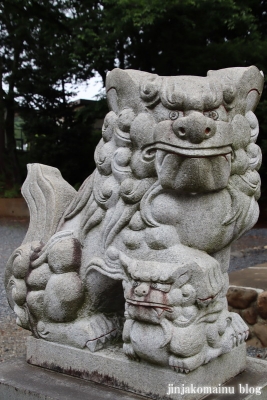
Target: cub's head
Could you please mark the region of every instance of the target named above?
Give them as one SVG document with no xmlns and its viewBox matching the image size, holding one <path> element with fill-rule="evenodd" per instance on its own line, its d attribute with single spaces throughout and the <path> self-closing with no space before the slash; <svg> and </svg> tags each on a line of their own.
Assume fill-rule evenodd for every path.
<svg viewBox="0 0 267 400">
<path fill-rule="evenodd" d="M 105 262 L 99 263 L 97 259 L 91 261 L 90 269 L 98 269 L 103 274 L 123 281 L 123 287 L 126 304 L 126 311 L 131 318 L 157 324 L 164 318 L 171 320 L 177 319 L 181 313 L 181 309 L 185 307 L 188 312 L 193 310 L 196 317 L 197 308 L 205 308 L 225 294 L 225 280 L 222 274 L 219 264 L 215 259 L 204 252 L 178 244 L 163 250 L 150 250 L 140 258 L 133 258 L 111 246 L 107 251 Z"/>
</svg>

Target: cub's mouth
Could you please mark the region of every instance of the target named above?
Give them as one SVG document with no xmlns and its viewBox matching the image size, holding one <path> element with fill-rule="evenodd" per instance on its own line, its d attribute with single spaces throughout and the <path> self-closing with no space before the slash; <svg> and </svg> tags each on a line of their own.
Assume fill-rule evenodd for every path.
<svg viewBox="0 0 267 400">
<path fill-rule="evenodd" d="M 173 309 L 165 304 L 152 302 L 138 301 L 131 299 L 127 298 L 126 301 L 128 304 L 139 307 L 144 307 L 151 308 L 155 310 L 159 316 L 165 311 L 171 313 L 173 312 Z"/>
</svg>

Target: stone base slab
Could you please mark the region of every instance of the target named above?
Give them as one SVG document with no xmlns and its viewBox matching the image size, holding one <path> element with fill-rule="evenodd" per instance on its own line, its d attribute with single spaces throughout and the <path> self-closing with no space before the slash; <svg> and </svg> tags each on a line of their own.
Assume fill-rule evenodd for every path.
<svg viewBox="0 0 267 400">
<path fill-rule="evenodd" d="M 88 350 L 82 350 L 67 346 L 29 337 L 27 343 L 27 362 L 31 364 L 43 367 L 58 372 L 92 381 L 154 399 L 192 400 L 196 400 L 201 398 L 208 393 L 204 387 L 209 387 L 214 388 L 224 383 L 246 369 L 246 348 L 245 344 L 235 348 L 232 352 L 221 356 L 209 363 L 193 371 L 187 375 L 175 372 L 170 369 L 148 364 L 143 361 L 139 363 L 128 359 L 119 347 L 114 347 L 101 350 L 93 354 Z M 171 393 L 167 396 L 167 392 L 173 392 L 172 387 L 179 387 L 182 392 L 182 386 L 191 393 Z"/>
<path fill-rule="evenodd" d="M 84 400 L 109 400 L 113 399 L 120 400 L 140 400 L 145 398 L 138 395 L 91 382 L 62 374 L 49 370 L 27 364 L 23 359 L 14 359 L 10 361 L 0 363 L 0 400 L 71 400 L 75 399 Z M 223 386 L 228 387 L 234 387 L 235 395 L 223 394 L 205 396 L 205 400 L 262 400 L 267 399 L 267 378 L 266 374 L 267 366 L 267 362 L 249 357 L 247 360 L 247 366 L 246 370 L 229 381 Z M 250 393 L 240 393 L 240 384 L 242 388 L 246 387 L 255 389 L 261 387 L 261 395 Z"/>
<path fill-rule="evenodd" d="M 76 378 L 38 367 L 27 364 L 24 359 L 13 359 L 13 360 L 0 363 L 0 400 L 143 400 L 145 398 L 131 393 L 112 388 L 92 382 Z"/>
</svg>

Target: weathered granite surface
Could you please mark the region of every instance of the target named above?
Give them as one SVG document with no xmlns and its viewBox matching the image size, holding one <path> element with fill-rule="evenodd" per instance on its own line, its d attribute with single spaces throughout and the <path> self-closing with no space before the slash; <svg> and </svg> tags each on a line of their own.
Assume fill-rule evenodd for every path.
<svg viewBox="0 0 267 400">
<path fill-rule="evenodd" d="M 0 364 L 0 398 L 6 400 L 71 400 L 75 399 L 84 400 L 112 400 L 110 399 L 133 400 L 144 399 L 144 397 L 133 393 L 120 390 L 62 374 L 49 370 L 28 364 L 24 360 L 16 359 L 15 360 Z M 228 400 L 233 397 L 236 400 L 250 400 L 265 399 L 267 395 L 266 361 L 259 360 L 248 357 L 246 370 L 223 385 L 217 387 L 217 394 L 214 393 L 204 398 L 207 400 Z M 173 382 L 168 384 L 168 390 L 171 386 L 173 391 L 176 391 L 184 389 Z M 197 388 L 193 386 L 191 390 L 192 394 Z M 201 387 L 204 393 L 206 388 Z M 231 392 L 235 395 L 226 394 Z"/>
<path fill-rule="evenodd" d="M 6 271 L 6 287 L 9 301 L 17 316 L 17 324 L 31 331 L 36 338 L 73 347 L 94 353 L 123 338 L 123 351 L 132 361 L 140 360 L 186 374 L 226 353 L 230 353 L 248 337 L 248 328 L 239 315 L 227 310 L 228 269 L 231 243 L 254 225 L 258 217 L 258 200 L 260 193 L 260 180 L 258 172 L 261 162 L 261 151 L 255 143 L 259 132 L 257 119 L 254 113 L 262 91 L 264 75 L 254 66 L 245 68 L 232 68 L 209 72 L 207 77 L 178 76 L 164 77 L 139 71 L 115 69 L 108 74 L 106 85 L 110 110 L 103 123 L 103 137 L 95 152 L 96 170 L 84 183 L 78 193 L 64 180 L 55 168 L 38 164 L 28 165 L 29 173 L 23 188 L 23 194 L 29 206 L 31 218 L 29 229 L 23 243 L 10 257 Z"/>
<path fill-rule="evenodd" d="M 203 387 L 210 387 L 214 388 L 224 383 L 234 376 L 245 370 L 246 366 L 246 348 L 245 343 L 237 347 L 230 353 L 221 356 L 204 366 L 200 367 L 189 374 L 178 374 L 171 370 L 156 365 L 152 366 L 143 361 L 137 363 L 127 358 L 120 347 L 114 346 L 88 355 L 89 350 L 85 351 L 54 343 L 29 337 L 27 340 L 27 360 L 31 365 L 36 365 L 69 375 L 100 383 L 156 399 L 164 400 L 168 399 L 181 400 L 196 400 L 203 397 Z M 181 388 L 194 386 L 202 393 L 197 393 L 191 388 L 192 393 L 181 394 L 177 393 L 172 394 L 169 388 L 171 384 Z"/>
</svg>

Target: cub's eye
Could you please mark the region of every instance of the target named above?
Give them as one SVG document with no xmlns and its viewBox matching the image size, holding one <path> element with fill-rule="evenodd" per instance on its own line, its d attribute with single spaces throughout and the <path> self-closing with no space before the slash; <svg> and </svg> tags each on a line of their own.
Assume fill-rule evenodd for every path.
<svg viewBox="0 0 267 400">
<path fill-rule="evenodd" d="M 216 112 L 218 111 L 213 110 L 211 111 L 204 112 L 204 114 L 205 116 L 214 120 L 217 120 L 219 117 L 218 113 Z"/>
<path fill-rule="evenodd" d="M 140 285 L 140 282 L 136 281 L 134 281 L 132 285 L 134 287 L 136 287 Z"/>
<path fill-rule="evenodd" d="M 170 291 L 171 285 L 171 284 L 156 283 L 152 283 L 151 286 L 151 288 L 164 292 L 166 292 L 166 293 Z"/>
<path fill-rule="evenodd" d="M 169 114 L 170 119 L 173 120 L 177 119 L 179 116 L 179 112 L 175 111 L 171 111 Z"/>
<path fill-rule="evenodd" d="M 190 293 L 186 292 L 181 294 L 183 295 L 181 296 L 185 297 L 185 298 L 190 296 Z"/>
</svg>

